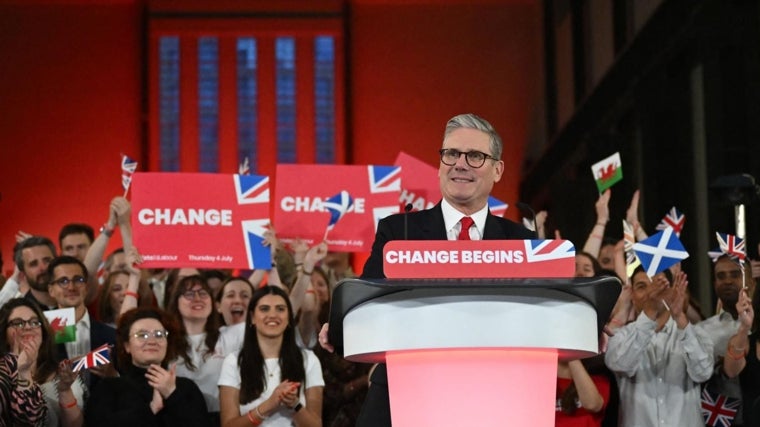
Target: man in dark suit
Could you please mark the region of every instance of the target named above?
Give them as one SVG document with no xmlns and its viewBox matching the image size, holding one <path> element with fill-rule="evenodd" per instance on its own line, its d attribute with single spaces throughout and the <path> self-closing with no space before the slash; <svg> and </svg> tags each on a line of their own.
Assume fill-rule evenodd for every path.
<svg viewBox="0 0 760 427">
<path fill-rule="evenodd" d="M 114 329 L 100 322 L 92 320 L 85 305 L 85 297 L 87 292 L 88 272 L 82 261 L 70 256 L 61 256 L 52 260 L 48 266 L 48 276 L 50 280 L 48 287 L 48 292 L 57 303 L 59 309 L 71 307 L 75 308 L 76 336 L 76 341 L 57 345 L 57 354 L 58 360 L 71 359 L 82 356 L 105 344 L 114 346 L 116 338 Z M 99 376 L 115 376 L 115 354 L 112 350 L 111 357 L 112 364 L 90 368 L 89 371 Z M 95 378 L 92 378 L 91 385 L 95 383 Z"/>
<path fill-rule="evenodd" d="M 440 155 L 439 176 L 442 200 L 431 209 L 389 216 L 379 222 L 371 254 L 364 267 L 361 278 L 384 278 L 383 263 L 383 249 L 386 243 L 392 240 L 477 240 L 488 239 L 495 240 L 536 238 L 534 233 L 509 220 L 490 214 L 487 201 L 494 184 L 500 181 L 504 170 L 504 163 L 501 159 L 503 146 L 501 139 L 489 122 L 473 114 L 462 114 L 454 117 L 447 123 Z M 386 366 L 380 363 L 374 371 L 370 379 L 371 383 L 366 400 L 356 425 L 360 427 L 383 427 L 391 425 Z M 327 328 L 325 324 L 320 335 L 320 344 L 328 350 L 332 348 L 327 341 Z"/>
</svg>

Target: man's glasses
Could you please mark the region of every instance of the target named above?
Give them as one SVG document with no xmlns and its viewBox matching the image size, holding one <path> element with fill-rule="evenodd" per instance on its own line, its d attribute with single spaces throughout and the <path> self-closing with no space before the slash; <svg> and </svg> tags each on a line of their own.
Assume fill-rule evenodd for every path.
<svg viewBox="0 0 760 427">
<path fill-rule="evenodd" d="M 454 149 L 442 149 L 439 150 L 441 162 L 448 166 L 455 166 L 457 162 L 462 155 L 465 155 L 465 160 L 468 165 L 473 168 L 478 168 L 482 167 L 487 159 L 497 160 L 496 158 L 485 153 L 476 150 L 464 152 Z"/>
<path fill-rule="evenodd" d="M 169 332 L 164 330 L 159 330 L 149 331 L 141 330 L 131 335 L 135 338 L 140 341 L 146 341 L 152 337 L 158 340 L 163 340 L 168 338 Z"/>
<path fill-rule="evenodd" d="M 36 329 L 41 327 L 42 323 L 39 319 L 31 319 L 27 320 L 17 319 L 13 319 L 8 322 L 8 326 L 17 329 L 24 329 L 28 326 L 31 329 Z"/>
<path fill-rule="evenodd" d="M 715 274 L 718 280 L 725 280 L 729 278 L 733 279 L 737 279 L 741 278 L 741 270 L 731 270 L 727 272 L 726 271 L 722 271 Z"/>
<path fill-rule="evenodd" d="M 51 283 L 62 287 L 63 288 L 68 288 L 71 284 L 78 285 L 82 285 L 86 283 L 86 278 L 79 276 L 75 276 L 72 278 L 66 277 L 62 277 L 58 279 L 51 281 Z"/>
<path fill-rule="evenodd" d="M 198 290 L 189 290 L 182 293 L 183 297 L 188 300 L 192 300 L 197 296 L 201 299 L 206 299 L 210 298 L 210 294 L 205 290 L 204 289 L 200 289 Z"/>
</svg>

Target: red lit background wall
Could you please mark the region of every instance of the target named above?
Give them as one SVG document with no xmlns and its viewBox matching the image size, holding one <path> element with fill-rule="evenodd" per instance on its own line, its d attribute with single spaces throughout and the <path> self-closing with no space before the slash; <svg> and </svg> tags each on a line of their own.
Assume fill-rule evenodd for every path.
<svg viewBox="0 0 760 427">
<path fill-rule="evenodd" d="M 143 42 L 142 4 L 136 1 L 118 0 L 98 2 L 70 1 L 0 1 L 0 161 L 0 240 L 5 272 L 12 270 L 12 247 L 17 229 L 48 236 L 57 242 L 58 228 L 68 222 L 87 222 L 97 229 L 107 218 L 109 199 L 121 193 L 119 164 L 121 151 L 143 161 Z M 437 166 L 436 150 L 440 147 L 443 126 L 448 118 L 462 112 L 476 112 L 492 122 L 505 140 L 506 173 L 493 194 L 513 206 L 517 199 L 517 188 L 525 141 L 541 96 L 539 6 L 530 2 L 503 2 L 488 0 L 478 5 L 460 1 L 392 2 L 357 0 L 348 7 L 347 62 L 347 158 L 354 163 L 391 163 L 400 149 Z M 116 238 L 109 250 L 121 244 Z"/>
</svg>

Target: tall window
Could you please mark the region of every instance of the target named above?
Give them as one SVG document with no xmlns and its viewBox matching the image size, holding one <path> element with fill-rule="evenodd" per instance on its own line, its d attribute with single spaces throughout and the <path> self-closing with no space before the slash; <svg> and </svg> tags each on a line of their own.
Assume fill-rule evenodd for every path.
<svg viewBox="0 0 760 427">
<path fill-rule="evenodd" d="M 300 20 L 292 32 L 287 29 L 293 21 L 284 20 L 279 24 L 251 25 L 249 20 L 201 29 L 197 19 L 188 24 L 181 19 L 151 20 L 150 41 L 150 136 L 149 168 L 155 171 L 190 171 L 234 173 L 245 158 L 249 159 L 251 173 L 273 175 L 276 163 L 343 163 L 345 159 L 343 139 L 342 88 L 341 27 L 336 21 Z"/>
</svg>

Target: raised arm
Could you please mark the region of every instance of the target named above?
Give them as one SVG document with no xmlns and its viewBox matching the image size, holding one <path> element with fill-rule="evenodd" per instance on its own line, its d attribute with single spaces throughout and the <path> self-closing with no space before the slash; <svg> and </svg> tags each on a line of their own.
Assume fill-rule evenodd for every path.
<svg viewBox="0 0 760 427">
<path fill-rule="evenodd" d="M 598 258 L 607 223 L 609 220 L 609 200 L 611 196 L 611 190 L 607 189 L 604 193 L 600 194 L 599 198 L 595 204 L 596 216 L 596 222 L 584 245 L 583 251 L 592 255 L 596 258 Z"/>
<path fill-rule="evenodd" d="M 637 241 L 645 240 L 648 237 L 642 226 L 639 221 L 638 214 L 639 206 L 640 190 L 636 190 L 633 195 L 630 203 L 629 207 L 626 212 L 626 219 L 633 228 L 635 237 Z"/>
<path fill-rule="evenodd" d="M 139 290 L 141 278 L 141 270 L 138 266 L 138 264 L 142 263 L 142 259 L 136 247 L 132 246 L 126 252 L 126 269 L 129 274 L 129 279 L 127 289 L 124 294 L 124 299 L 121 307 L 120 314 L 122 314 L 129 310 L 138 307 L 139 297 Z"/>
<path fill-rule="evenodd" d="M 724 371 L 729 378 L 736 377 L 743 370 L 746 365 L 746 356 L 750 350 L 750 344 L 748 335 L 754 319 L 754 313 L 751 301 L 745 290 L 742 290 L 736 305 L 737 311 L 739 315 L 740 325 L 736 333 L 729 340 L 726 355 L 723 361 L 723 367 Z"/>
</svg>

